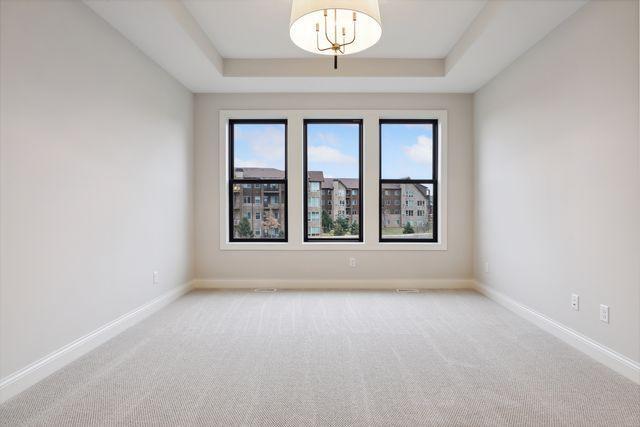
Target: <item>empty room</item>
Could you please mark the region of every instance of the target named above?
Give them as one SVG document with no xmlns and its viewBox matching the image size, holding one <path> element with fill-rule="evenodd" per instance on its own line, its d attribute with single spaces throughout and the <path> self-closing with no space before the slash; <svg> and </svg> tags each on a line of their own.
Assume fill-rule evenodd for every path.
<svg viewBox="0 0 640 427">
<path fill-rule="evenodd" d="M 640 426 L 640 9 L 636 0 L 0 0 L 0 426 Z"/>
</svg>

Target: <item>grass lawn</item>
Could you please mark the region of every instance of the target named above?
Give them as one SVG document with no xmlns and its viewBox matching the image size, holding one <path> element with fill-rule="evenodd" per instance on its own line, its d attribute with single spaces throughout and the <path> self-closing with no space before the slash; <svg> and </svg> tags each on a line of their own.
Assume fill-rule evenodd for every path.
<svg viewBox="0 0 640 427">
<path fill-rule="evenodd" d="M 386 235 L 402 235 L 403 233 L 403 228 L 399 227 L 383 227 L 382 232 L 383 236 Z"/>
</svg>

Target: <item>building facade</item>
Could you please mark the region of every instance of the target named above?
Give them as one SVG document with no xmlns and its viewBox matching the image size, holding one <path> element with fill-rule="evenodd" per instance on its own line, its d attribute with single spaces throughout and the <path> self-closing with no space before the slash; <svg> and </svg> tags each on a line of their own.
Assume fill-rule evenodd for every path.
<svg viewBox="0 0 640 427">
<path fill-rule="evenodd" d="M 419 184 L 385 184 L 382 190 L 382 224 L 383 228 L 403 228 L 408 225 L 414 229 L 415 233 L 427 233 L 431 231 L 433 220 L 433 199 L 430 188 Z"/>
<path fill-rule="evenodd" d="M 322 232 L 322 185 L 324 181 L 323 172 L 321 171 L 308 171 L 307 187 L 307 235 L 311 237 L 318 237 Z"/>
<path fill-rule="evenodd" d="M 285 190 L 284 185 L 272 183 L 245 183 L 233 185 L 233 212 L 234 238 L 283 238 L 285 227 Z M 236 168 L 236 178 L 268 180 L 273 179 L 284 179 L 284 171 L 271 168 Z M 249 224 L 248 231 L 241 224 L 245 217 Z"/>
<path fill-rule="evenodd" d="M 284 236 L 285 222 L 285 185 L 272 183 L 245 183 L 233 185 L 233 212 L 234 238 L 278 238 Z M 334 221 L 341 217 L 347 219 L 350 224 L 356 223 L 360 225 L 360 213 L 361 195 L 358 179 L 348 178 L 325 178 L 322 171 L 309 171 L 307 183 L 307 229 L 309 237 L 319 237 L 322 233 L 322 217 L 324 212 Z M 388 229 L 403 228 L 408 224 L 417 233 L 427 233 L 431 231 L 433 220 L 433 199 L 430 188 L 419 184 L 385 184 L 382 190 L 382 227 Z M 284 171 L 270 168 L 236 168 L 236 177 L 257 180 L 284 179 Z M 245 225 L 240 224 L 246 219 Z"/>
</svg>

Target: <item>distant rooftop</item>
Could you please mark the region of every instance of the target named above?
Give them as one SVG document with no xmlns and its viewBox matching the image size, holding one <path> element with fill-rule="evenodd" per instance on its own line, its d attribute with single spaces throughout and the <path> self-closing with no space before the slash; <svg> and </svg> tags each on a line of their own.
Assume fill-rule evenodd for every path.
<svg viewBox="0 0 640 427">
<path fill-rule="evenodd" d="M 236 176 L 248 179 L 285 179 L 285 171 L 274 168 L 237 167 L 239 168 L 235 168 Z M 332 189 L 334 181 L 338 181 L 348 189 L 359 189 L 359 180 L 354 178 L 325 178 L 323 172 L 324 171 L 308 171 L 308 177 L 309 181 L 318 182 L 322 182 L 322 189 Z"/>
<path fill-rule="evenodd" d="M 238 175 L 242 174 L 241 178 L 254 179 L 284 179 L 285 175 L 283 170 L 272 168 L 262 168 L 244 167 L 239 168 L 235 168 L 236 176 L 241 177 Z"/>
<path fill-rule="evenodd" d="M 324 176 L 322 171 L 308 171 L 308 177 L 309 181 L 318 182 L 323 182 L 324 180 Z"/>
</svg>

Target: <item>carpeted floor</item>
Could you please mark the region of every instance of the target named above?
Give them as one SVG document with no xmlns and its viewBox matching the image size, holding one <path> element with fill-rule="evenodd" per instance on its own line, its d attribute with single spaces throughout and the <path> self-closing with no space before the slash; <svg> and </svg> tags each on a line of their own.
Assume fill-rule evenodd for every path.
<svg viewBox="0 0 640 427">
<path fill-rule="evenodd" d="M 399 294 L 381 291 L 283 291 L 273 294 L 244 291 L 194 291 L 70 365 L 0 407 L 1 425 L 224 425 L 358 426 L 363 425 L 577 425 L 640 425 L 640 387 L 589 358 L 473 291 L 428 291 L 417 294 Z"/>
</svg>

